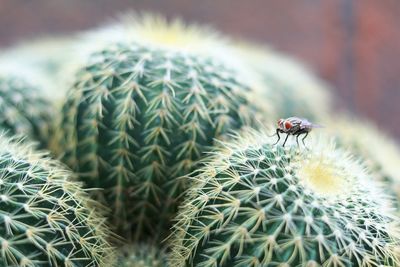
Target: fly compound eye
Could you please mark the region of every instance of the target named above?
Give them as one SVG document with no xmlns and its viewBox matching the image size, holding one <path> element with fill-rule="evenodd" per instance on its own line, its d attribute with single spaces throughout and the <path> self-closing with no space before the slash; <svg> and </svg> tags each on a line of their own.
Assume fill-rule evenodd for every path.
<svg viewBox="0 0 400 267">
<path fill-rule="evenodd" d="M 287 131 L 288 130 L 292 128 L 292 126 L 291 122 L 287 121 L 284 123 L 284 126 Z"/>
</svg>

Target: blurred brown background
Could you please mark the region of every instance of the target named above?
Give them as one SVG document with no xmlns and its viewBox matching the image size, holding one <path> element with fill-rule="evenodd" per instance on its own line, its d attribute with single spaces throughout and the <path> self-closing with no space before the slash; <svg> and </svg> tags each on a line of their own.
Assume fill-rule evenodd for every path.
<svg viewBox="0 0 400 267">
<path fill-rule="evenodd" d="M 51 33 L 66 33 L 93 27 L 126 10 L 149 11 L 157 12 L 170 17 L 179 16 L 190 22 L 199 22 L 208 24 L 226 33 L 239 37 L 243 37 L 266 43 L 301 60 L 311 66 L 314 71 L 333 85 L 341 105 L 364 117 L 370 118 L 400 140 L 400 1 L 396 0 L 327 0 L 323 1 L 309 0 L 203 0 L 199 1 L 179 0 L 58 0 L 0 0 L 0 47 L 8 46 L 19 40 Z"/>
</svg>

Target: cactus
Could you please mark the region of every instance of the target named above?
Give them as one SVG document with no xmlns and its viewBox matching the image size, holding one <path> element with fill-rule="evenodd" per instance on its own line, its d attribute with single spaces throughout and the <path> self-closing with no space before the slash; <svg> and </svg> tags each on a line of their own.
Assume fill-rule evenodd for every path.
<svg viewBox="0 0 400 267">
<path fill-rule="evenodd" d="M 51 125 L 52 119 L 52 115 L 51 104 L 42 97 L 38 88 L 18 76 L 6 75 L 0 75 L 0 129 L 8 132 L 9 135 L 21 135 L 30 137 L 32 140 L 39 141 L 41 145 L 41 149 L 47 147 L 49 137 L 53 129 Z"/>
<path fill-rule="evenodd" d="M 75 46 L 77 42 L 73 36 L 58 36 L 56 37 L 42 37 L 38 39 L 27 40 L 7 49 L 1 51 L 0 56 L 0 73 L 7 75 L 12 75 L 22 77 L 29 82 L 35 82 L 35 86 L 39 87 L 42 93 L 42 97 L 47 99 L 51 102 L 58 101 L 62 98 L 65 92 L 64 80 L 68 80 L 70 75 L 67 75 L 63 66 L 73 59 L 75 55 Z"/>
<path fill-rule="evenodd" d="M 55 110 L 59 110 L 65 96 L 73 69 L 69 70 L 70 66 L 67 62 L 70 62 L 74 55 L 74 46 L 76 42 L 75 38 L 58 36 L 60 37 L 49 37 L 38 39 L 29 40 L 7 49 L 1 51 L 0 56 L 0 87 L 4 88 L 0 96 L 0 102 L 3 96 L 10 99 L 16 99 L 20 102 L 11 102 L 3 108 L 10 110 L 8 114 L 0 115 L 0 120 L 4 121 L 4 125 L 0 125 L 4 130 L 8 130 L 11 136 L 16 134 L 30 137 L 31 140 L 39 141 L 41 149 L 57 148 L 57 143 L 55 127 L 58 116 L 53 116 Z M 69 68 L 64 68 L 66 64 Z"/>
<path fill-rule="evenodd" d="M 370 123 L 359 119 L 351 118 L 344 116 L 340 117 L 336 116 L 335 119 L 327 120 L 327 125 L 334 125 L 334 127 L 327 127 L 327 131 L 336 138 L 336 141 L 338 145 L 350 151 L 354 154 L 362 158 L 369 168 L 374 174 L 374 178 L 383 183 L 387 192 L 397 199 L 396 204 L 397 207 L 400 211 L 400 175 L 398 169 L 398 165 L 400 161 L 400 152 L 399 145 L 392 139 L 388 136 L 380 129 Z"/>
<path fill-rule="evenodd" d="M 0 253 L 0 266 L 111 266 L 113 266 L 113 253 L 106 239 L 108 232 L 104 226 L 105 219 L 91 209 L 96 205 L 81 188 L 79 183 L 69 181 L 72 174 L 61 167 L 59 163 L 49 159 L 42 153 L 34 152 L 28 143 L 19 144 L 17 139 L 10 139 L 0 136 Z"/>
<path fill-rule="evenodd" d="M 249 88 L 237 80 L 236 74 L 225 66 L 211 59 L 175 51 L 144 47 L 138 44 L 124 44 L 120 43 L 93 54 L 88 64 L 78 72 L 75 83 L 63 108 L 63 116 L 60 128 L 65 139 L 59 142 L 65 147 L 64 161 L 79 173 L 87 187 L 104 189 L 96 192 L 96 197 L 113 208 L 112 225 L 117 226 L 119 233 L 126 238 L 142 239 L 148 236 L 158 237 L 163 235 L 178 205 L 178 198 L 187 187 L 186 175 L 193 170 L 198 161 L 213 143 L 213 138 L 223 138 L 231 130 L 235 130 L 247 125 L 256 125 L 257 110 L 250 105 L 247 96 Z"/>
<path fill-rule="evenodd" d="M 137 244 L 135 245 L 131 245 L 124 247 L 120 249 L 119 262 L 118 266 L 125 267 L 167 267 L 167 258 L 165 252 L 155 247 L 149 245 L 143 244 Z"/>
<path fill-rule="evenodd" d="M 196 184 L 188 192 L 188 198 L 181 208 L 172 241 L 172 251 L 170 258 L 171 266 L 196 266 L 200 267 L 215 266 L 328 266 L 399 266 L 400 262 L 396 255 L 396 248 L 400 243 L 398 232 L 398 219 L 393 213 L 392 204 L 388 196 L 383 192 L 378 183 L 374 182 L 363 165 L 346 152 L 335 149 L 335 145 L 321 137 L 310 149 L 299 150 L 296 145 L 286 149 L 280 146 L 271 145 L 276 140 L 259 133 L 245 135 L 230 143 L 224 143 L 194 179 Z"/>
<path fill-rule="evenodd" d="M 258 99 L 262 100 L 267 99 L 274 104 L 275 111 L 280 118 L 295 116 L 305 117 L 309 119 L 318 121 L 324 118 L 331 110 L 331 98 L 328 85 L 317 77 L 305 66 L 299 63 L 295 60 L 268 47 L 239 41 L 233 50 L 243 62 L 243 71 L 246 71 L 256 83 L 258 90 Z"/>
</svg>

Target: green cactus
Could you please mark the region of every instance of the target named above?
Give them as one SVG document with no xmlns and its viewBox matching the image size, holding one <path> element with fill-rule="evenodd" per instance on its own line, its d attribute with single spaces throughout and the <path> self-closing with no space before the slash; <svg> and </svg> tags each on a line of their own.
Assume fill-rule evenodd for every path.
<svg viewBox="0 0 400 267">
<path fill-rule="evenodd" d="M 52 121 L 52 113 L 51 104 L 42 97 L 40 93 L 40 89 L 21 78 L 16 76 L 0 75 L 0 129 L 8 132 L 9 135 L 18 135 L 27 136 L 32 140 L 39 141 L 41 145 L 41 149 L 47 147 L 49 138 L 53 130 L 51 125 Z"/>
<path fill-rule="evenodd" d="M 80 174 L 87 187 L 104 189 L 95 193 L 97 198 L 103 201 L 113 209 L 112 225 L 117 226 L 119 234 L 127 238 L 141 239 L 150 236 L 157 237 L 165 233 L 179 203 L 178 198 L 187 187 L 186 175 L 193 170 L 198 161 L 213 143 L 214 138 L 222 138 L 231 130 L 235 130 L 247 125 L 256 125 L 257 110 L 248 103 L 247 95 L 249 88 L 237 80 L 236 73 L 214 60 L 177 51 L 149 48 L 134 44 L 129 45 L 120 43 L 107 48 L 91 56 L 91 62 L 78 72 L 75 83 L 63 108 L 63 116 L 60 136 L 66 137 L 60 142 L 65 148 L 64 161 Z"/>
<path fill-rule="evenodd" d="M 276 141 L 262 134 L 251 134 L 240 138 L 235 142 L 224 144 L 195 178 L 196 183 L 189 192 L 189 198 L 181 208 L 172 241 L 171 265 L 205 267 L 212 266 L 229 267 L 251 266 L 399 266 L 400 262 L 396 255 L 396 248 L 400 243 L 398 232 L 398 219 L 392 212 L 392 202 L 365 170 L 364 166 L 352 158 L 348 153 L 335 149 L 335 145 L 321 138 L 313 144 L 311 149 L 298 149 L 296 145 L 288 148 L 270 145 Z"/>
<path fill-rule="evenodd" d="M 155 247 L 149 245 L 143 244 L 137 244 L 135 245 L 131 245 L 121 248 L 119 256 L 119 262 L 118 266 L 125 267 L 167 267 L 167 258 L 165 252 Z"/>
<path fill-rule="evenodd" d="M 34 152 L 28 143 L 19 144 L 17 140 L 0 136 L 0 143 L 0 266 L 64 266 L 68 267 L 77 266 L 113 266 L 113 252 L 106 239 L 108 232 L 104 226 L 104 219 L 91 209 L 96 205 L 81 188 L 79 183 L 69 181 L 72 174 L 61 167 L 59 163 L 49 159 L 42 153 Z"/>
</svg>

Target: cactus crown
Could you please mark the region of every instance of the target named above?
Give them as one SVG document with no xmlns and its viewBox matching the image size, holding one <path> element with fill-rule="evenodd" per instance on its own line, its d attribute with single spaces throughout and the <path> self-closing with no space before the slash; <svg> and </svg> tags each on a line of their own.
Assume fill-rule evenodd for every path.
<svg viewBox="0 0 400 267">
<path fill-rule="evenodd" d="M 40 89 L 15 76 L 0 76 L 0 126 L 1 130 L 6 131 L 11 135 L 25 135 L 34 140 L 40 141 L 42 148 L 47 146 L 49 135 L 52 130 L 50 124 L 52 118 L 51 113 L 50 104 L 43 98 L 39 94 Z"/>
<path fill-rule="evenodd" d="M 157 15 L 144 14 L 140 16 L 128 15 L 124 17 L 120 23 L 124 26 L 127 31 L 131 31 L 132 37 L 140 36 L 140 42 L 149 45 L 155 45 L 159 47 L 161 46 L 170 49 L 183 49 L 187 51 L 198 51 L 205 48 L 215 48 L 217 44 L 221 45 L 223 42 L 223 38 L 217 34 L 214 30 L 200 26 L 185 24 L 181 19 L 175 19 L 169 22 L 164 16 Z"/>
<path fill-rule="evenodd" d="M 80 188 L 80 184 L 69 181 L 71 173 L 65 170 L 56 162 L 46 158 L 44 154 L 34 152 L 26 143 L 22 144 L 14 143 L 14 139 L 9 140 L 1 135 L 0 140 L 0 243 L 0 266 L 110 266 L 114 263 L 111 248 L 105 239 L 108 233 L 104 226 L 104 219 L 92 210 L 95 204 Z"/>
<path fill-rule="evenodd" d="M 92 51 L 96 51 L 117 42 L 126 43 L 139 42 L 147 47 L 159 48 L 171 50 L 198 54 L 219 56 L 227 46 L 228 40 L 212 28 L 186 23 L 180 19 L 169 20 L 160 15 L 143 13 L 142 14 L 132 13 L 128 13 L 123 15 L 114 22 L 92 31 L 84 33 L 81 38 L 86 41 L 83 48 L 84 54 L 88 54 L 86 50 Z"/>
<path fill-rule="evenodd" d="M 65 142 L 66 150 L 65 159 L 67 163 L 80 173 L 87 186 L 106 189 L 100 195 L 113 205 L 116 222 L 126 221 L 123 226 L 128 228 L 135 226 L 135 236 L 147 233 L 157 234 L 156 225 L 162 223 L 160 216 L 167 216 L 166 221 L 174 214 L 168 207 L 175 209 L 177 198 L 187 186 L 186 180 L 181 178 L 191 171 L 197 162 L 213 143 L 214 138 L 222 137 L 231 130 L 248 125 L 255 125 L 257 111 L 249 105 L 247 97 L 248 88 L 236 79 L 235 73 L 219 63 L 207 58 L 194 56 L 183 52 L 147 48 L 141 45 L 117 44 L 92 55 L 91 62 L 78 73 L 76 81 L 63 108 L 62 136 L 66 137 Z M 126 235 L 129 229 L 124 229 L 122 234 Z"/>
<path fill-rule="evenodd" d="M 398 229 L 390 201 L 361 165 L 345 152 L 334 149 L 335 146 L 322 140 L 310 150 L 299 151 L 296 146 L 288 149 L 271 145 L 275 141 L 261 134 L 252 134 L 247 137 L 242 136 L 237 142 L 225 143 L 195 178 L 195 184 L 189 193 L 189 198 L 180 210 L 172 242 L 173 250 L 170 258 L 172 266 L 330 266 L 363 266 L 398 265 L 399 261 L 395 256 L 395 247 L 399 245 L 399 239 L 394 229 Z"/>
</svg>

